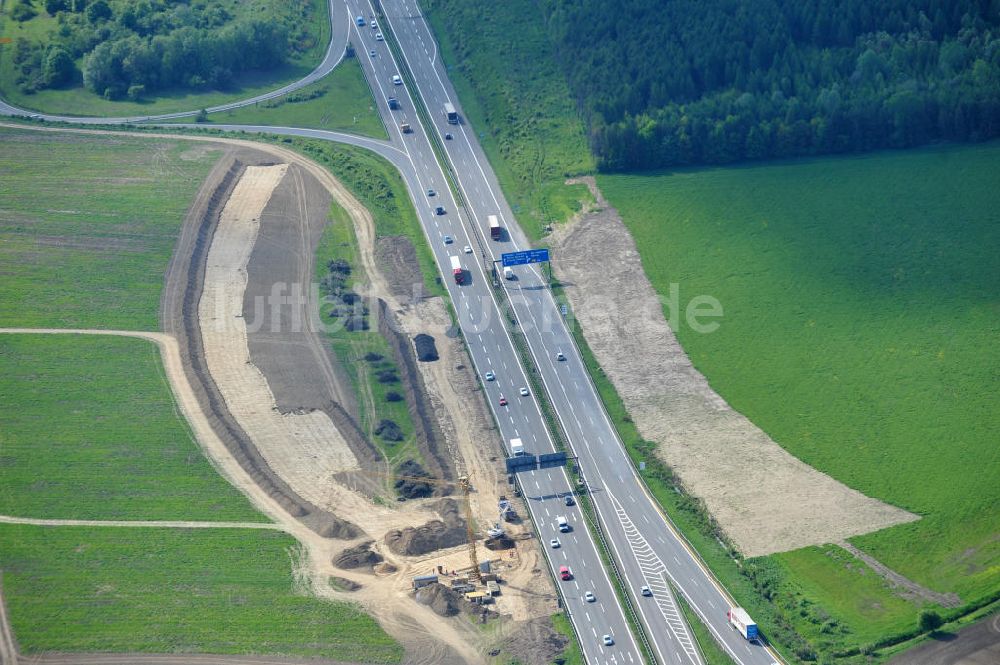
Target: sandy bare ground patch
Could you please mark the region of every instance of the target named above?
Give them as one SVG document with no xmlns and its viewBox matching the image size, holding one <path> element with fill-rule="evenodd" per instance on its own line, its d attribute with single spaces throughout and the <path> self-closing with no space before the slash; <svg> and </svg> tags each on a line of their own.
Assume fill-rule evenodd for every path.
<svg viewBox="0 0 1000 665">
<path fill-rule="evenodd" d="M 750 421 L 727 404 L 692 365 L 664 317 L 661 303 L 644 273 L 634 241 L 615 210 L 609 207 L 591 179 L 588 180 L 599 207 L 552 235 L 555 274 L 561 280 L 589 346 L 618 391 L 643 438 L 657 443 L 663 460 L 675 470 L 688 490 L 705 501 L 712 515 L 745 556 L 751 557 L 833 542 L 919 518 L 913 514 L 868 497 L 815 470 L 785 451 Z"/>
<path fill-rule="evenodd" d="M 336 473 L 360 468 L 356 458 L 328 416 L 321 412 L 281 413 L 265 377 L 250 359 L 243 305 L 247 281 L 247 266 L 260 225 L 260 216 L 272 193 L 286 173 L 288 165 L 249 166 L 235 187 L 222 213 L 208 253 L 202 296 L 199 305 L 199 319 L 207 366 L 222 394 L 228 410 L 247 433 L 270 467 L 302 497 L 316 505 L 324 499 L 324 483 Z"/>
</svg>

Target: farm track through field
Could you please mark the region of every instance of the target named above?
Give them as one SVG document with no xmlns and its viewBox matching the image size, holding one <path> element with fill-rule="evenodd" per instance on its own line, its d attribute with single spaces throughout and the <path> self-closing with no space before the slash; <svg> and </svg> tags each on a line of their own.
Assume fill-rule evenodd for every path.
<svg viewBox="0 0 1000 665">
<path fill-rule="evenodd" d="M 942 607 L 951 608 L 958 607 L 963 603 L 956 593 L 942 593 L 933 591 L 913 581 L 894 571 L 863 551 L 846 541 L 838 541 L 838 545 L 849 552 L 858 559 L 862 561 L 877 574 L 888 582 L 891 586 L 902 589 L 901 595 L 941 605 Z"/>
<path fill-rule="evenodd" d="M 268 523 L 242 522 L 181 521 L 171 520 L 85 520 L 63 519 L 43 519 L 29 518 L 0 515 L 0 523 L 32 525 L 37 526 L 78 526 L 152 528 L 210 528 L 284 530 L 280 525 Z"/>
<path fill-rule="evenodd" d="M 12 629 L 9 620 L 3 596 L 3 571 L 0 569 L 0 665 L 16 665 L 18 657 L 17 647 Z"/>
</svg>

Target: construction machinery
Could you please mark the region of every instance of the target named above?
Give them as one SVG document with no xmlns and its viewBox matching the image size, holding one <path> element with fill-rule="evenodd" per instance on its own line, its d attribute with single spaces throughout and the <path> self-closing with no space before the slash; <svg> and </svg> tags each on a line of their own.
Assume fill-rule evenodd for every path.
<svg viewBox="0 0 1000 665">
<path fill-rule="evenodd" d="M 369 471 L 362 471 L 363 474 L 387 478 L 394 480 L 401 480 L 437 486 L 450 487 L 458 486 L 461 491 L 461 500 L 465 520 L 468 545 L 468 554 L 471 568 L 470 576 L 477 583 L 481 583 L 481 575 L 475 541 L 475 534 L 473 528 L 473 518 L 469 496 L 471 489 L 471 484 L 468 476 L 462 475 L 455 481 L 442 480 L 420 476 L 415 476 Z"/>
</svg>

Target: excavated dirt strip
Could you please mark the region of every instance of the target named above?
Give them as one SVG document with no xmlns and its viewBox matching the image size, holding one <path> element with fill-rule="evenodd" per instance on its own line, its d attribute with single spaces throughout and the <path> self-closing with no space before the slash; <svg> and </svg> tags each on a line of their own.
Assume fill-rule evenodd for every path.
<svg viewBox="0 0 1000 665">
<path fill-rule="evenodd" d="M 228 410 L 250 436 L 269 466 L 286 481 L 297 480 L 292 486 L 299 495 L 315 504 L 325 499 L 324 484 L 333 474 L 360 468 L 356 458 L 328 416 L 320 411 L 301 413 L 281 413 L 264 376 L 250 360 L 246 324 L 243 318 L 243 302 L 247 281 L 247 265 L 260 225 L 260 216 L 272 193 L 287 171 L 288 165 L 247 167 L 223 210 L 208 254 L 202 295 L 198 312 L 207 367 L 222 394 Z"/>
<path fill-rule="evenodd" d="M 621 397 L 643 438 L 657 443 L 661 458 L 676 471 L 687 489 L 705 501 L 710 512 L 746 557 L 751 557 L 827 543 L 918 519 L 916 515 L 863 495 L 800 461 L 728 404 L 709 385 L 704 376 L 694 368 L 663 315 L 662 304 L 644 272 L 634 240 L 615 209 L 609 207 L 589 179 L 600 209 L 584 215 L 576 222 L 553 236 L 554 270 L 563 285 L 589 346 Z"/>
</svg>

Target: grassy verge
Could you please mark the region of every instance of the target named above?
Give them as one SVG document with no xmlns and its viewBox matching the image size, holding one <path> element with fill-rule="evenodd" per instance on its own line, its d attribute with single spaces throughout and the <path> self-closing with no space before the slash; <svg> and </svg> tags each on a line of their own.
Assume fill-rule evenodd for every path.
<svg viewBox="0 0 1000 665">
<path fill-rule="evenodd" d="M 126 529 L 0 525 L 0 560 L 3 564 L 5 598 L 22 653 L 29 655 L 45 651 L 252 654 L 279 654 L 374 663 L 400 662 L 403 650 L 354 604 L 323 601 L 299 591 L 290 569 L 300 555 L 295 540 L 280 532 L 245 530 Z"/>
<path fill-rule="evenodd" d="M 447 293 L 441 282 L 435 261 L 401 177 L 392 165 L 382 158 L 363 149 L 315 140 L 263 137 L 267 140 L 287 145 L 324 166 L 348 188 L 373 216 L 377 238 L 397 236 L 405 236 L 413 243 L 421 273 L 424 279 L 424 294 L 446 297 Z"/>
<path fill-rule="evenodd" d="M 706 665 L 733 665 L 734 661 L 722 648 L 700 618 L 691 608 L 681 594 L 674 589 L 674 595 L 687 623 L 691 627 L 697 646 L 703 657 Z"/>
<path fill-rule="evenodd" d="M 209 114 L 206 125 L 214 123 L 298 127 L 344 131 L 379 139 L 388 138 L 359 64 L 355 58 L 347 58 L 323 79 L 289 94 L 250 106 Z M 189 123 L 192 118 L 181 118 L 170 122 Z"/>
<path fill-rule="evenodd" d="M 349 376 L 358 401 L 361 418 L 361 426 L 370 439 L 378 445 L 388 461 L 394 465 L 411 458 L 421 460 L 415 441 L 415 429 L 409 414 L 399 376 L 399 371 L 393 360 L 389 345 L 378 331 L 376 323 L 367 311 L 368 304 L 362 300 L 349 306 L 325 289 L 327 298 L 321 309 L 320 316 L 327 325 L 327 338 Z M 331 215 L 332 222 L 325 230 L 317 248 L 315 272 L 318 276 L 327 273 L 329 263 L 341 261 L 350 266 L 352 272 L 346 279 L 348 285 L 367 281 L 366 277 L 358 273 L 361 269 L 356 239 L 351 219 L 343 209 L 334 204 Z M 393 434 L 383 431 L 376 435 L 376 429 L 383 420 L 390 420 L 399 427 Z M 371 329 L 349 329 L 348 318 L 358 321 L 370 322 Z M 336 309 L 344 312 L 335 318 L 330 316 Z M 388 399 L 394 393 L 395 401 Z"/>
<path fill-rule="evenodd" d="M 467 0 L 431 0 L 425 4 L 427 17 L 439 42 L 442 59 L 448 65 L 449 77 L 460 99 L 467 119 L 471 123 L 522 228 L 533 241 L 541 238 L 545 225 L 567 219 L 589 195 L 583 185 L 567 186 L 563 182 L 568 176 L 592 172 L 596 166 L 586 144 L 584 129 L 565 81 L 557 66 L 553 47 L 538 16 L 537 7 L 528 0 L 516 0 L 498 5 L 485 5 Z M 497 68 L 497 54 L 502 54 L 503 66 Z"/>
<path fill-rule="evenodd" d="M 556 631 L 568 637 L 571 641 L 560 657 L 557 661 L 563 665 L 584 665 L 585 661 L 579 645 L 577 641 L 569 620 L 563 613 L 556 613 L 551 616 L 552 624 Z"/>
<path fill-rule="evenodd" d="M 294 58 L 290 58 L 284 66 L 265 72 L 248 72 L 236 78 L 229 90 L 194 91 L 187 89 L 157 91 L 155 99 L 135 101 L 122 100 L 110 101 L 85 89 L 79 79 L 74 85 L 61 89 L 44 89 L 32 94 L 24 94 L 17 88 L 15 67 L 12 61 L 10 45 L 0 45 L 0 97 L 17 107 L 47 113 L 99 117 L 141 116 L 201 109 L 255 96 L 294 82 L 312 71 L 322 60 L 330 39 L 330 20 L 327 1 L 313 0 L 311 9 L 306 20 L 312 46 Z M 38 2 L 38 16 L 22 23 L 11 20 L 5 13 L 0 15 L 0 36 L 16 39 L 22 37 L 48 44 L 59 27 L 58 21 L 46 13 Z M 255 3 L 231 3 L 230 9 L 238 13 L 260 9 Z M 78 60 L 75 66 L 79 69 L 83 63 Z"/>
<path fill-rule="evenodd" d="M 0 265 L 5 266 L 0 286 L 0 319 L 4 326 L 137 329 L 156 330 L 163 277 L 188 206 L 220 152 L 217 148 L 180 140 L 79 135 L 0 128 L 0 211 Z"/>
<path fill-rule="evenodd" d="M 4 462 L 0 466 L 0 510 L 2 514 L 36 518 L 96 519 L 260 521 L 264 519 L 236 489 L 220 478 L 197 445 L 186 423 L 179 416 L 163 373 L 161 356 L 153 342 L 130 338 L 66 335 L 0 335 L 0 427 Z"/>
</svg>

